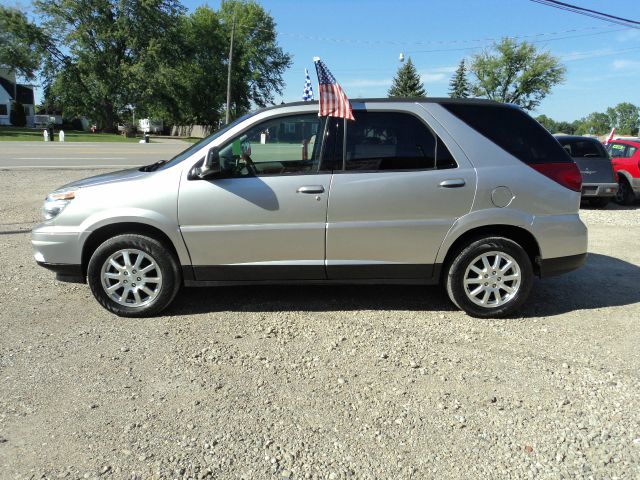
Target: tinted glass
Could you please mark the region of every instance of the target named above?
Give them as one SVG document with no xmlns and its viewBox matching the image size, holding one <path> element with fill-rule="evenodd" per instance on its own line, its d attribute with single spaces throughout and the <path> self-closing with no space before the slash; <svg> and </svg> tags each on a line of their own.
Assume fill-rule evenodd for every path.
<svg viewBox="0 0 640 480">
<path fill-rule="evenodd" d="M 637 147 L 629 146 L 628 145 L 627 150 L 625 156 L 628 157 L 632 157 L 635 153 L 637 151 Z"/>
<path fill-rule="evenodd" d="M 427 126 L 416 117 L 405 113 L 387 112 L 361 112 L 354 112 L 355 122 L 347 122 L 346 163 L 346 170 L 359 170 L 370 171 L 393 170 L 432 169 L 437 168 L 436 157 L 437 152 L 442 159 L 442 168 L 451 168 L 456 166 L 451 155 L 443 144 L 439 145 L 437 139 Z"/>
<path fill-rule="evenodd" d="M 259 175 L 314 173 L 318 170 L 325 118 L 321 118 L 314 114 L 301 114 L 274 118 L 260 123 L 234 138 L 223 146 L 219 152 L 221 168 L 226 175 L 235 177 Z"/>
<path fill-rule="evenodd" d="M 320 170 L 323 171 L 342 170 L 343 166 L 343 155 L 344 133 L 344 119 L 338 118 L 328 117 L 325 132 L 325 144 L 323 148 Z"/>
<path fill-rule="evenodd" d="M 581 139 L 557 137 L 557 138 L 560 143 L 569 154 L 571 156 L 575 158 L 596 157 L 609 157 L 606 151 L 599 141 L 590 139 Z"/>
<path fill-rule="evenodd" d="M 518 108 L 495 105 L 488 105 L 443 103 L 442 106 L 466 123 L 475 130 L 518 159 L 528 164 L 572 162 L 569 156 L 549 132 L 531 117 Z"/>
</svg>

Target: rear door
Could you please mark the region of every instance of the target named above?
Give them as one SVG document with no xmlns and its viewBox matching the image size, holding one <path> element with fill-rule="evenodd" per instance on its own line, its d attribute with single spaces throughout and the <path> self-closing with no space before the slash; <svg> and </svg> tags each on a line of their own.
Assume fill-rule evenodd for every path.
<svg viewBox="0 0 640 480">
<path fill-rule="evenodd" d="M 427 279 L 431 277 L 437 252 L 447 232 L 457 218 L 469 212 L 473 201 L 476 185 L 476 173 L 466 159 L 456 162 L 442 137 L 436 134 L 425 122 L 416 109 L 415 113 L 388 110 L 376 111 L 354 111 L 355 122 L 346 121 L 346 145 L 343 171 L 336 171 L 332 180 L 327 220 L 327 274 L 329 279 Z"/>
</svg>

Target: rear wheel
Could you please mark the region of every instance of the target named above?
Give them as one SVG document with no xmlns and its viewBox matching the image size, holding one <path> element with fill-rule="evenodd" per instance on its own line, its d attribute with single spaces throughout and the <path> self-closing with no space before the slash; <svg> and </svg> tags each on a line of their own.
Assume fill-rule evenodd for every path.
<svg viewBox="0 0 640 480">
<path fill-rule="evenodd" d="M 606 207 L 609 203 L 610 201 L 610 197 L 597 197 L 593 198 L 590 198 L 588 201 L 590 206 L 596 208 L 602 208 Z"/>
<path fill-rule="evenodd" d="M 149 237 L 133 234 L 118 235 L 106 241 L 95 250 L 88 264 L 87 278 L 94 297 L 103 307 L 119 316 L 132 317 L 153 316 L 168 306 L 174 298 L 179 288 L 181 279 L 179 265 L 172 253 L 165 248 L 159 241 Z"/>
<path fill-rule="evenodd" d="M 616 202 L 622 205 L 631 205 L 635 200 L 635 196 L 626 178 L 620 175 L 618 190 L 615 197 Z"/>
<path fill-rule="evenodd" d="M 526 301 L 533 283 L 533 269 L 529 257 L 522 247 L 514 241 L 501 237 L 489 237 L 475 241 L 461 251 L 450 264 L 446 281 L 446 288 L 452 302 L 471 316 L 482 318 L 503 317 L 512 314 Z"/>
</svg>

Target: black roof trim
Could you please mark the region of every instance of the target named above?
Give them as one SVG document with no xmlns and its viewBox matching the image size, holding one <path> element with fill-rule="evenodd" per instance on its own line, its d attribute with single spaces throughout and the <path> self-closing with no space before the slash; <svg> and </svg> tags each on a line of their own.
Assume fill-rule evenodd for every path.
<svg viewBox="0 0 640 480">
<path fill-rule="evenodd" d="M 503 103 L 492 100 L 476 98 L 460 98 L 438 97 L 395 97 L 391 98 L 358 98 L 350 99 L 351 104 L 362 103 L 426 103 L 449 104 L 461 104 L 480 105 L 513 108 L 512 104 Z M 295 106 L 312 105 L 318 105 L 319 101 L 315 100 L 313 101 L 299 101 L 275 105 L 256 110 L 256 112 L 270 111 L 275 109 Z"/>
</svg>

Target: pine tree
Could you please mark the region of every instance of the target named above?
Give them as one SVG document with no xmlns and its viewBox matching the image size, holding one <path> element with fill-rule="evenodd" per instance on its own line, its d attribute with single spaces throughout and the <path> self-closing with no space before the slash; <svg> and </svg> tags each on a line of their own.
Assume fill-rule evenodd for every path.
<svg viewBox="0 0 640 480">
<path fill-rule="evenodd" d="M 466 60 L 462 59 L 456 71 L 452 77 L 449 86 L 450 84 L 449 96 L 452 98 L 468 98 L 470 89 L 468 81 L 466 75 L 466 70 L 465 61 Z"/>
<path fill-rule="evenodd" d="M 426 97 L 426 92 L 411 58 L 408 58 L 407 63 L 401 66 L 398 70 L 391 87 L 388 92 L 388 97 Z"/>
</svg>

